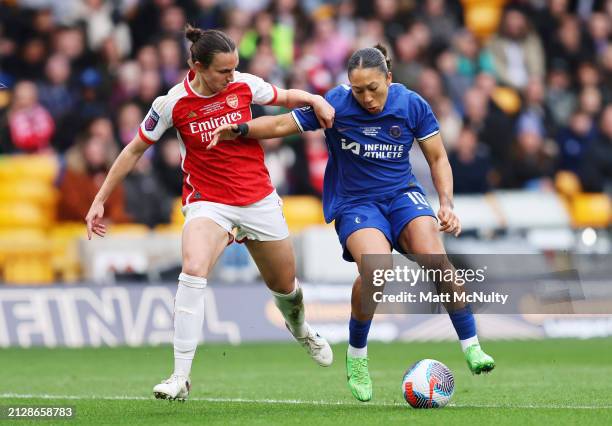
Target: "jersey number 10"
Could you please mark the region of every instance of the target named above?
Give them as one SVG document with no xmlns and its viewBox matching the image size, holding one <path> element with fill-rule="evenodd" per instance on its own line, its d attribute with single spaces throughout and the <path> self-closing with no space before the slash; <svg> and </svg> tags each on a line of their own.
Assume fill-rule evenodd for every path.
<svg viewBox="0 0 612 426">
<path fill-rule="evenodd" d="M 405 193 L 415 205 L 416 205 L 420 204 L 425 206 L 429 206 L 427 201 L 423 194 L 419 193 L 421 192 L 409 192 Z"/>
</svg>

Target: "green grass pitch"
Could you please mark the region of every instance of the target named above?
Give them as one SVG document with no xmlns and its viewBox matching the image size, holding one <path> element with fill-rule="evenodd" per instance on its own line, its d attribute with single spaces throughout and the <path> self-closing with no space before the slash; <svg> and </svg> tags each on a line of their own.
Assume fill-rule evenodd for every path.
<svg viewBox="0 0 612 426">
<path fill-rule="evenodd" d="M 192 373 L 193 389 L 189 400 L 184 403 L 154 400 L 151 391 L 153 385 L 170 374 L 172 347 L 60 349 L 0 349 L 0 405 L 71 405 L 76 407 L 76 418 L 72 420 L 53 420 L 50 424 L 225 424 L 340 424 L 355 425 L 378 424 L 535 424 L 605 424 L 612 418 L 612 339 L 562 340 L 486 342 L 483 347 L 496 358 L 497 367 L 490 375 L 473 377 L 468 371 L 457 343 L 371 343 L 369 347 L 371 371 L 374 384 L 374 397 L 370 403 L 360 403 L 353 399 L 346 385 L 344 366 L 345 345 L 336 345 L 334 366 L 322 369 L 313 363 L 298 345 L 288 343 L 246 344 L 239 346 L 205 344 L 199 347 Z M 437 410 L 414 410 L 403 402 L 400 386 L 404 369 L 423 357 L 441 360 L 454 371 L 456 387 L 450 406 Z M 41 424 L 22 419 L 18 424 Z"/>
</svg>

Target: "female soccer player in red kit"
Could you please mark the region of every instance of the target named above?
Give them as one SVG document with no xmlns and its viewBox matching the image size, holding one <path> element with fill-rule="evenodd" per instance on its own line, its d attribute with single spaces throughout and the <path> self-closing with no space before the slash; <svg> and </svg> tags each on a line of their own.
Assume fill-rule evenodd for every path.
<svg viewBox="0 0 612 426">
<path fill-rule="evenodd" d="M 271 183 L 264 161 L 264 152 L 256 139 L 239 138 L 212 150 L 205 149 L 213 139 L 213 131 L 222 124 L 238 124 L 251 120 L 250 103 L 278 105 L 289 108 L 311 105 L 323 127 L 331 127 L 335 111 L 323 98 L 298 90 L 281 90 L 253 75 L 237 72 L 238 56 L 234 42 L 222 32 L 215 30 L 203 30 L 187 27 L 186 36 L 191 42 L 190 71 L 183 81 L 172 88 L 167 94 L 156 99 L 134 138 L 118 156 L 86 217 L 89 239 L 93 233 L 104 237 L 106 229 L 102 221 L 105 202 L 114 188 L 130 171 L 147 148 L 158 140 L 168 128 L 175 127 L 180 142 L 183 176 L 183 210 L 185 221 L 182 236 L 183 263 L 175 300 L 174 325 L 174 371 L 170 378 L 154 387 L 155 397 L 165 399 L 186 399 L 190 389 L 190 369 L 203 324 L 204 291 L 209 273 L 225 247 L 233 241 L 232 228 L 237 228 L 237 241 L 244 241 L 287 324 L 287 328 L 317 363 L 325 367 L 332 363 L 333 356 L 329 344 L 305 322 L 302 291 L 295 278 L 295 258 L 286 223 L 282 214 L 282 202 Z"/>
</svg>

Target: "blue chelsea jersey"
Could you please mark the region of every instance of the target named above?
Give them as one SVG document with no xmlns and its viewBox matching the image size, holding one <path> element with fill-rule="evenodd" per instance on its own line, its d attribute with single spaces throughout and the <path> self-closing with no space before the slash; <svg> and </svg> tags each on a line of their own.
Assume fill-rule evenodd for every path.
<svg viewBox="0 0 612 426">
<path fill-rule="evenodd" d="M 324 98 L 336 109 L 333 128 L 325 130 L 329 159 L 325 170 L 323 201 L 325 218 L 328 222 L 332 221 L 345 205 L 366 201 L 382 201 L 407 190 L 411 187 L 419 185 L 412 171 L 409 161 L 409 152 L 414 140 L 423 141 L 439 132 L 439 124 L 427 102 L 418 94 L 397 83 L 392 83 L 389 88 L 388 97 L 382 112 L 376 114 L 372 114 L 363 109 L 354 98 L 349 86 L 341 85 L 329 91 Z M 301 131 L 315 130 L 321 127 L 311 106 L 292 110 L 292 114 Z"/>
</svg>

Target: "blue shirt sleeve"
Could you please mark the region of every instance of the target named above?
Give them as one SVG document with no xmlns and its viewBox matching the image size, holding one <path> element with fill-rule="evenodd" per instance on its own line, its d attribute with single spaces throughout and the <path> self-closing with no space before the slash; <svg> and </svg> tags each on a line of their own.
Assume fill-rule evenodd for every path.
<svg viewBox="0 0 612 426">
<path fill-rule="evenodd" d="M 307 106 L 300 108 L 294 109 L 291 113 L 299 128 L 301 132 L 315 130 L 321 128 L 315 113 L 311 106 Z"/>
<path fill-rule="evenodd" d="M 439 124 L 429 104 L 419 95 L 415 93 L 412 93 L 409 100 L 408 110 L 409 124 L 417 140 L 422 141 L 434 135 L 439 132 Z"/>
</svg>

